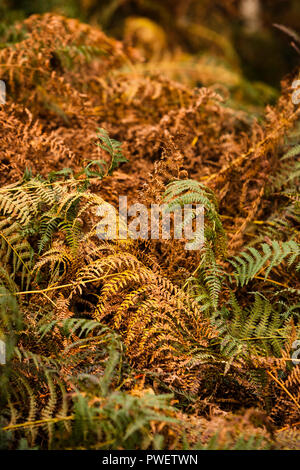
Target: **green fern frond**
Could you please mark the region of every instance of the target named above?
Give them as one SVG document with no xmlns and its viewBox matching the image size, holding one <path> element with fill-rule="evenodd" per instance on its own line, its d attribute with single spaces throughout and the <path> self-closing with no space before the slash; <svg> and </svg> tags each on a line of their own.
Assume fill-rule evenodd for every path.
<svg viewBox="0 0 300 470">
<path fill-rule="evenodd" d="M 283 261 L 287 261 L 287 266 L 291 266 L 293 264 L 299 259 L 300 251 L 299 245 L 296 241 L 292 240 L 280 243 L 274 239 L 270 244 L 264 243 L 261 246 L 262 252 L 253 247 L 250 247 L 239 255 L 230 260 L 229 260 L 235 270 L 233 275 L 238 285 L 244 286 L 260 272 L 264 268 L 265 271 L 264 276 L 266 280 L 272 268 L 280 265 Z M 296 270 L 299 270 L 299 262 L 296 267 Z"/>
</svg>

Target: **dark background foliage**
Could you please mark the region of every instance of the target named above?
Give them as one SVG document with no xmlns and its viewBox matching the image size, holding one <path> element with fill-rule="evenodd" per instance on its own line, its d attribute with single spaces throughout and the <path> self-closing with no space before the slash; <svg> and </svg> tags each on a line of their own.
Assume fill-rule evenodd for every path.
<svg viewBox="0 0 300 470">
<path fill-rule="evenodd" d="M 300 4 L 298 0 L 269 0 L 259 1 L 260 9 L 256 16 L 256 25 L 251 26 L 251 20 L 247 19 L 251 12 L 246 14 L 242 4 L 250 3 L 246 0 L 229 0 L 225 2 L 220 0 L 162 0 L 68 0 L 64 1 L 56 0 L 0 0 L 0 9 L 2 21 L 7 22 L 24 19 L 32 14 L 39 14 L 52 11 L 100 26 L 104 31 L 120 39 L 123 38 L 125 20 L 129 17 L 143 17 L 148 18 L 162 27 L 166 34 L 169 47 L 174 49 L 179 46 L 184 50 L 198 55 L 210 46 L 209 42 L 198 38 L 191 32 L 190 23 L 204 26 L 228 38 L 233 45 L 244 73 L 248 79 L 261 81 L 278 88 L 282 77 L 291 72 L 298 62 L 298 56 L 296 52 L 289 44 L 287 36 L 276 29 L 272 24 L 279 23 L 296 30 L 300 23 Z"/>
</svg>

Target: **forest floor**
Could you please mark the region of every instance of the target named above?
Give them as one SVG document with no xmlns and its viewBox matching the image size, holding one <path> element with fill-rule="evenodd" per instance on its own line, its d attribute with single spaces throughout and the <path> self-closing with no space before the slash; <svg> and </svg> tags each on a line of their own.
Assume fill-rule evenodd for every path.
<svg viewBox="0 0 300 470">
<path fill-rule="evenodd" d="M 300 109 L 292 102 L 294 75 L 283 80 L 281 94 L 274 105 L 262 106 L 263 94 L 271 90 L 246 81 L 237 69 L 231 70 L 203 59 L 200 64 L 194 59 L 168 53 L 144 60 L 140 51 L 107 36 L 97 28 L 51 13 L 32 16 L 4 32 L 0 52 L 1 79 L 6 83 L 6 103 L 0 106 L 0 261 L 0 335 L 7 347 L 6 363 L 0 366 L 0 448 L 103 449 L 300 449 L 299 283 L 299 199 Z M 204 206 L 204 246 L 199 250 L 184 250 L 186 239 L 154 240 L 100 240 L 97 236 L 97 209 L 109 205 L 118 208 L 119 196 L 127 196 L 128 203 L 167 204 L 171 213 L 176 205 L 199 204 Z"/>
</svg>

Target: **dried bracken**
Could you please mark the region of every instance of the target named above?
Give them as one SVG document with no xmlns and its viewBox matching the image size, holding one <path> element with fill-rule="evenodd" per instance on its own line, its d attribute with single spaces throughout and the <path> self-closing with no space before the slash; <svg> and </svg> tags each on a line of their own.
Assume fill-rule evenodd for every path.
<svg viewBox="0 0 300 470">
<path fill-rule="evenodd" d="M 299 109 L 292 104 L 290 78 L 282 83 L 282 97 L 259 118 L 230 106 L 225 96 L 209 87 L 193 88 L 151 71 L 136 50 L 106 36 L 101 30 L 55 14 L 35 15 L 5 31 L 0 57 L 1 78 L 7 83 L 7 103 L 0 106 L 0 335 L 7 347 L 7 362 L 0 366 L 0 447 L 17 448 L 24 437 L 28 447 L 113 449 L 184 448 L 187 442 L 190 448 L 271 449 L 299 448 L 300 397 L 299 262 Z M 200 251 L 184 251 L 184 240 L 99 240 L 97 233 L 97 207 L 117 204 L 119 195 L 126 195 L 129 202 L 180 204 L 203 204 L 205 208 L 205 244 Z M 134 24 L 128 25 L 127 43 L 133 40 Z M 158 49 L 155 59 L 164 61 Z"/>
</svg>

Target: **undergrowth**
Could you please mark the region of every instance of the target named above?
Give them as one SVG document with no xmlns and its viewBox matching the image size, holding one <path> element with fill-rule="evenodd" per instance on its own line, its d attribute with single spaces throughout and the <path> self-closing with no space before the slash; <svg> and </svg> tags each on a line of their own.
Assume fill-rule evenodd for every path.
<svg viewBox="0 0 300 470">
<path fill-rule="evenodd" d="M 0 366 L 0 448 L 101 449 L 274 449 L 299 448 L 300 397 L 299 310 L 299 153 L 299 110 L 291 103 L 291 83 L 286 79 L 278 103 L 257 120 L 250 112 L 236 110 L 210 88 L 191 88 L 143 69 L 137 52 L 108 37 L 96 28 L 53 14 L 33 16 L 3 32 L 0 56 L 1 78 L 7 82 L 7 103 L 0 107 L 1 170 L 0 209 L 0 338 L 6 344 L 6 363 Z M 98 207 L 116 206 L 118 195 L 127 195 L 129 202 L 166 203 L 170 213 L 183 204 L 202 204 L 205 210 L 204 245 L 200 251 L 184 251 L 184 240 L 101 240 L 97 235 Z"/>
</svg>

